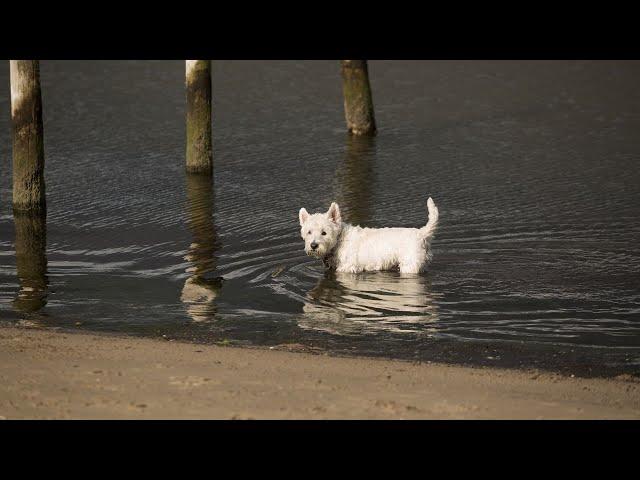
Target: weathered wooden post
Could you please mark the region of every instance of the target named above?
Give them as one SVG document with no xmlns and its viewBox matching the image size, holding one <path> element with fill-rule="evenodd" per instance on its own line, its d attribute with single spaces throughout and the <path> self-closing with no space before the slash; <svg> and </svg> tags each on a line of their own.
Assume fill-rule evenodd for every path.
<svg viewBox="0 0 640 480">
<path fill-rule="evenodd" d="M 355 135 L 372 135 L 376 133 L 376 128 L 372 96 L 368 73 L 367 60 L 341 60 L 341 70 L 343 82 L 344 107 L 347 126 L 349 132 Z"/>
<path fill-rule="evenodd" d="M 44 173 L 44 150 L 41 94 L 39 68 L 39 60 L 10 60 L 11 108 L 13 139 L 13 209 L 19 211 L 31 211 L 42 210 L 46 208 Z"/>
<path fill-rule="evenodd" d="M 186 60 L 186 120 L 187 124 L 186 171 L 193 173 L 212 173 L 213 169 L 211 123 L 212 117 L 211 72 L 211 60 Z"/>
<path fill-rule="evenodd" d="M 47 288 L 46 229 L 46 215 L 44 211 L 38 212 L 22 212 L 14 210 L 15 238 L 16 264 L 20 289 L 13 303 L 15 308 L 22 312 L 33 312 L 38 310 L 46 304 Z"/>
</svg>

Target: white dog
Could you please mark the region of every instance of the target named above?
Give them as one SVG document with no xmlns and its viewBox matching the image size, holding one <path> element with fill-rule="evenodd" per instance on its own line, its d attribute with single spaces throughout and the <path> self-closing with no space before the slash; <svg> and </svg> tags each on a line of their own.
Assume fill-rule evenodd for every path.
<svg viewBox="0 0 640 480">
<path fill-rule="evenodd" d="M 350 225 L 342 222 L 338 205 L 334 201 L 326 213 L 309 214 L 305 208 L 300 209 L 299 216 L 302 237 L 305 241 L 305 251 L 308 255 L 322 259 L 326 266 L 340 272 L 358 273 L 365 271 L 398 270 L 402 273 L 420 273 L 431 258 L 430 243 L 434 235 L 438 221 L 438 209 L 430 197 L 427 203 L 429 215 L 428 223 L 423 228 L 386 228 L 376 229 Z"/>
</svg>

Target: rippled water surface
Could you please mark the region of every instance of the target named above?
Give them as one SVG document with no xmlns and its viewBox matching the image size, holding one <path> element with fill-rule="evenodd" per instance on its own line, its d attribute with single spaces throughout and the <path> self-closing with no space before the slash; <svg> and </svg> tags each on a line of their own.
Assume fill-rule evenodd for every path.
<svg viewBox="0 0 640 480">
<path fill-rule="evenodd" d="M 540 367 L 595 374 L 640 371 L 640 92 L 640 62 L 369 62 L 379 133 L 373 140 L 349 138 L 345 133 L 338 62 L 213 62 L 215 182 L 184 174 L 184 62 L 41 61 L 44 116 L 48 213 L 46 220 L 13 216 L 11 208 L 11 148 L 8 61 L 0 65 L 0 164 L 0 321 L 129 333 L 197 341 L 252 345 L 294 344 L 331 352 L 510 366 Z M 406 278 L 394 272 L 349 276 L 324 273 L 321 263 L 304 255 L 297 214 L 300 206 L 316 212 L 337 200 L 347 221 L 368 226 L 421 226 L 427 221 L 426 200 L 430 194 L 440 208 L 441 225 L 433 243 L 434 260 L 428 273 Z"/>
</svg>

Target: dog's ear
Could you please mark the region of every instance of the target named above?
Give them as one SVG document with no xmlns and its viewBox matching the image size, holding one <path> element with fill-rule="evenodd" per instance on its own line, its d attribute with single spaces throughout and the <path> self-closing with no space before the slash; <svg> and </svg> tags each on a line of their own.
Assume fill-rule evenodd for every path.
<svg viewBox="0 0 640 480">
<path fill-rule="evenodd" d="M 305 208 L 301 208 L 299 212 L 299 216 L 300 226 L 301 226 L 305 223 L 309 216 L 309 214 L 306 210 Z"/>
<path fill-rule="evenodd" d="M 334 202 L 333 202 L 330 207 L 327 213 L 328 217 L 334 222 L 336 223 L 340 223 L 341 221 L 341 216 L 338 204 Z"/>
</svg>

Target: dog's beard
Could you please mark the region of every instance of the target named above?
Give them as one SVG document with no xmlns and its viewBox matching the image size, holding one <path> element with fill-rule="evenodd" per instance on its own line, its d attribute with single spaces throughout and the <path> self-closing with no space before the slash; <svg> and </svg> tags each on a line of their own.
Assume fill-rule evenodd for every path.
<svg viewBox="0 0 640 480">
<path fill-rule="evenodd" d="M 326 250 L 327 249 L 322 246 L 321 246 L 314 250 L 310 248 L 305 248 L 305 251 L 308 256 L 315 258 L 323 258 L 326 254 Z"/>
</svg>

